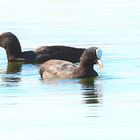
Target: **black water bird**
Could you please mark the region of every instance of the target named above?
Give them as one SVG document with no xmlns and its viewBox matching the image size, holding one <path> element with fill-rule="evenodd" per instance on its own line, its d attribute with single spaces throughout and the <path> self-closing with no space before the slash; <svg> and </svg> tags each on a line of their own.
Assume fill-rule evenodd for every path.
<svg viewBox="0 0 140 140">
<path fill-rule="evenodd" d="M 0 47 L 4 48 L 6 52 L 7 56 L 8 62 L 13 62 L 18 61 L 30 63 L 42 63 L 48 60 L 53 59 L 66 60 L 72 62 L 78 62 L 81 55 L 85 49 L 84 48 L 80 48 L 65 46 L 58 45 L 52 46 L 43 46 L 38 48 L 34 50 L 26 51 L 22 52 L 21 46 L 19 41 L 18 39 L 13 33 L 9 32 L 5 32 L 0 35 Z"/>
</svg>

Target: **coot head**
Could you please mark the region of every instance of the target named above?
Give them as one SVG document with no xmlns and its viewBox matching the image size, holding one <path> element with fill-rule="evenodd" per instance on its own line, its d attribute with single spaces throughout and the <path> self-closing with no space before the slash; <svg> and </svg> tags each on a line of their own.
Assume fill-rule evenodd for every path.
<svg viewBox="0 0 140 140">
<path fill-rule="evenodd" d="M 15 35 L 13 33 L 9 32 L 4 32 L 6 33 L 2 33 L 0 36 L 0 47 L 4 48 L 5 49 L 7 54 L 8 60 L 12 60 L 12 59 L 20 57 L 18 58 L 20 58 L 22 53 L 21 48 L 19 41 Z"/>
<path fill-rule="evenodd" d="M 103 66 L 102 62 L 101 61 L 102 54 L 102 50 L 96 47 L 90 47 L 92 48 L 87 48 L 83 53 L 80 58 L 80 66 L 87 68 L 85 67 L 90 68 L 92 68 L 94 64 L 98 64 L 101 69 Z"/>
</svg>

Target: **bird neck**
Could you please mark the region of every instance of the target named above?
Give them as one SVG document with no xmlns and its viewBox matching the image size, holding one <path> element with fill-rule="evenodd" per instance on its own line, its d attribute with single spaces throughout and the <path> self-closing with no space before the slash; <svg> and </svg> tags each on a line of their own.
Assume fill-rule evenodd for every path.
<svg viewBox="0 0 140 140">
<path fill-rule="evenodd" d="M 20 44 L 18 40 L 16 39 L 17 40 L 12 40 L 6 43 L 6 47 L 5 48 L 7 55 L 8 61 L 13 61 L 18 58 L 22 58 L 22 52 Z"/>
<path fill-rule="evenodd" d="M 93 67 L 95 66 L 93 65 L 81 65 L 80 63 L 80 66 L 75 73 L 75 75 L 76 75 L 81 78 L 95 76 L 93 77 L 98 76 L 97 72 L 95 71 Z"/>
</svg>

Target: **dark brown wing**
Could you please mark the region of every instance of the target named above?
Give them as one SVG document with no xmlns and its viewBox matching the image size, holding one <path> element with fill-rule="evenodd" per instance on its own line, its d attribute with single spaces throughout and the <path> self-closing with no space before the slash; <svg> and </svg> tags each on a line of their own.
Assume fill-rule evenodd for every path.
<svg viewBox="0 0 140 140">
<path fill-rule="evenodd" d="M 44 46 L 42 47 L 41 47 L 35 50 L 34 53 L 35 51 L 37 58 L 36 56 L 36 60 L 37 62 L 41 62 L 41 63 L 51 59 L 55 59 L 64 60 L 72 62 L 79 62 L 79 59 L 85 49 L 81 48 L 77 48 L 65 46 Z"/>
</svg>

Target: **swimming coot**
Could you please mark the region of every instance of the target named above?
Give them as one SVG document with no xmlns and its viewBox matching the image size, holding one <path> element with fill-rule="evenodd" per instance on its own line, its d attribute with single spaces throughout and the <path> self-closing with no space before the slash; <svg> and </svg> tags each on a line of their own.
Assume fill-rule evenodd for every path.
<svg viewBox="0 0 140 140">
<path fill-rule="evenodd" d="M 101 69 L 103 66 L 101 62 L 102 52 L 102 50 L 100 49 L 95 47 L 91 47 L 91 48 L 86 49 L 83 53 L 80 58 L 80 66 L 78 66 L 68 61 L 60 60 L 51 60 L 47 61 L 40 66 L 40 75 L 42 79 L 52 79 L 56 78 L 61 79 L 76 78 L 93 77 L 94 77 L 98 76 L 97 72 L 94 69 L 94 64 L 98 64 L 100 67 Z"/>
<path fill-rule="evenodd" d="M 31 63 L 42 63 L 50 59 L 55 59 L 66 60 L 72 62 L 79 62 L 79 59 L 81 55 L 85 49 L 81 48 L 78 48 L 66 46 L 58 46 L 60 45 L 52 46 L 43 46 L 36 49 L 35 50 L 27 51 L 22 52 L 21 46 L 19 41 L 18 39 L 13 33 L 9 32 L 5 32 L 0 35 L 0 47 L 4 48 L 6 51 L 7 57 L 9 62 L 18 61 L 26 62 Z"/>
</svg>

